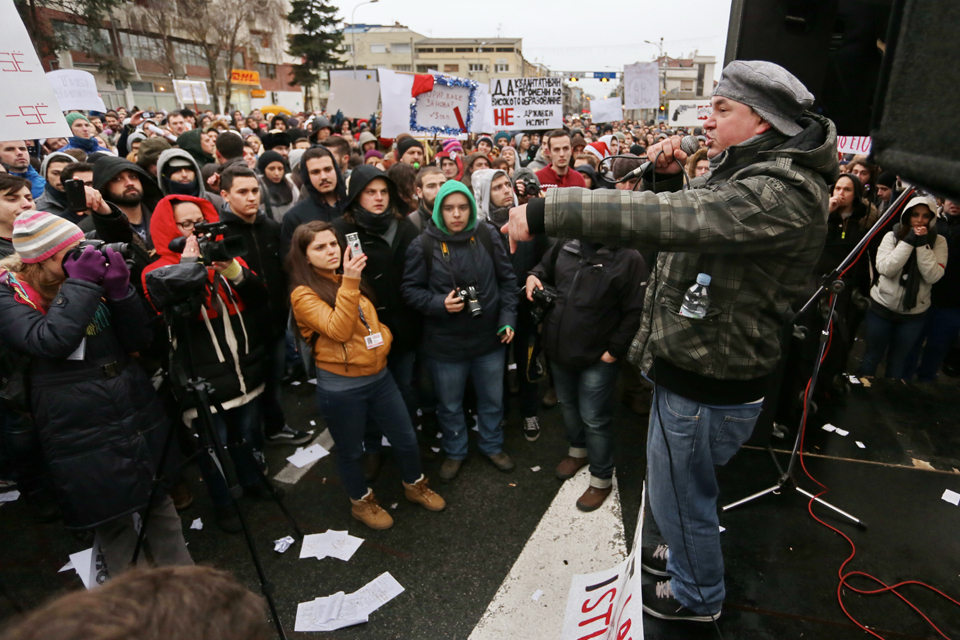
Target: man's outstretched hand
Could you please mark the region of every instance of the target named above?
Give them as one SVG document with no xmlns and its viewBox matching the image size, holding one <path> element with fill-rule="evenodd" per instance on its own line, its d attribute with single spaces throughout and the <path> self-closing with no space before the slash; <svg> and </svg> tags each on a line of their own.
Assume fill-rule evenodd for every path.
<svg viewBox="0 0 960 640">
<path fill-rule="evenodd" d="M 509 214 L 509 221 L 500 228 L 501 233 L 507 234 L 509 238 L 511 254 L 516 252 L 518 242 L 531 240 L 532 236 L 529 230 L 526 213 L 527 205 L 511 208 Z"/>
</svg>

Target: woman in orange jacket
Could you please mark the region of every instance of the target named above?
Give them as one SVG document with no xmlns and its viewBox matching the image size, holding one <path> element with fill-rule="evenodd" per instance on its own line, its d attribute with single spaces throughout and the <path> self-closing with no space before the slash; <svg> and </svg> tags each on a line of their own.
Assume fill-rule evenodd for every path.
<svg viewBox="0 0 960 640">
<path fill-rule="evenodd" d="M 441 511 L 445 506 L 444 500 L 430 489 L 421 469 L 421 461 L 413 427 L 396 383 L 386 367 L 392 336 L 388 328 L 380 323 L 372 299 L 373 294 L 360 279 L 367 260 L 364 254 L 353 256 L 349 247 L 344 254 L 330 223 L 315 221 L 299 226 L 293 236 L 288 262 L 293 290 L 291 297 L 292 309 L 302 336 L 311 347 L 317 370 L 317 397 L 320 410 L 337 446 L 340 475 L 352 503 L 352 516 L 373 529 L 386 529 L 393 525 L 392 517 L 380 507 L 365 479 L 361 464 L 364 430 L 369 417 L 390 441 L 400 467 L 406 498 L 432 511 Z"/>
</svg>

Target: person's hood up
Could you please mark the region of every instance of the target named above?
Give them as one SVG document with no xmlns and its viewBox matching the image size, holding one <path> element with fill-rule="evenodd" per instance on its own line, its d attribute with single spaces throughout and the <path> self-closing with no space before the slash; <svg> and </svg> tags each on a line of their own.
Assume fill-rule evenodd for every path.
<svg viewBox="0 0 960 640">
<path fill-rule="evenodd" d="M 534 162 L 542 163 L 545 167 L 550 164 L 550 159 L 544 155 L 544 149 L 545 145 L 541 145 L 537 147 Z"/>
<path fill-rule="evenodd" d="M 389 176 L 374 165 L 360 165 L 351 171 L 349 190 L 344 209 L 345 212 L 350 210 L 354 205 L 359 206 L 357 200 L 360 194 L 369 183 L 376 179 L 383 179 L 387 184 L 390 197 L 390 209 L 397 209 L 398 205 L 401 201 L 398 190 L 395 183 Z"/>
<path fill-rule="evenodd" d="M 515 186 L 520 180 L 533 180 L 537 185 L 539 193 L 540 187 L 540 183 L 539 179 L 534 171 L 527 167 L 523 167 L 515 171 L 512 179 Z"/>
<path fill-rule="evenodd" d="M 433 225 L 425 227 L 425 233 L 434 230 L 439 233 L 441 237 L 445 236 L 449 237 L 463 234 L 470 235 L 477 226 L 478 212 L 476 202 L 473 195 L 465 185 L 458 181 L 448 179 L 441 187 L 435 199 L 432 219 Z M 467 226 L 458 234 L 452 234 L 445 226 L 442 213 L 442 204 L 444 199 L 455 191 L 466 195 L 471 206 L 471 215 Z"/>
<path fill-rule="evenodd" d="M 159 136 L 143 140 L 138 150 L 136 163 L 143 168 L 149 171 L 150 166 L 158 164 L 160 155 L 165 151 L 172 148 L 170 142 L 165 138 Z"/>
<path fill-rule="evenodd" d="M 598 177 L 596 172 L 592 166 L 588 164 L 586 164 L 576 167 L 576 170 L 582 174 L 591 178 L 591 189 L 596 189 L 598 185 Z"/>
<path fill-rule="evenodd" d="M 142 131 L 138 130 L 129 134 L 127 141 L 127 146 L 131 149 L 134 142 L 139 141 L 141 142 L 147 139 L 146 134 Z"/>
<path fill-rule="evenodd" d="M 111 156 L 104 156 L 95 162 L 93 166 L 93 187 L 99 191 L 108 202 L 109 198 L 106 187 L 109 181 L 122 171 L 127 170 L 134 172 L 139 176 L 143 190 L 143 204 L 152 210 L 163 195 L 154 177 L 138 165 L 123 158 Z"/>
<path fill-rule="evenodd" d="M 479 152 L 468 155 L 464 163 L 463 170 L 464 170 L 462 175 L 468 175 L 473 171 L 472 166 L 478 159 L 482 158 L 486 159 L 489 164 L 489 158 L 486 154 Z"/>
<path fill-rule="evenodd" d="M 206 199 L 185 195 L 169 195 L 160 200 L 155 208 L 150 220 L 150 230 L 155 249 L 160 259 L 166 264 L 180 263 L 181 254 L 172 251 L 169 247 L 170 241 L 182 236 L 173 216 L 173 204 L 179 202 L 192 202 L 199 206 L 207 223 L 218 223 L 219 215 L 215 207 Z"/>
<path fill-rule="evenodd" d="M 471 184 L 473 190 L 479 219 L 484 220 L 490 217 L 491 203 L 490 204 L 491 188 L 492 182 L 500 175 L 507 176 L 509 181 L 509 175 L 502 169 L 483 169 L 477 171 L 472 175 Z M 517 206 L 518 203 L 516 195 L 511 188 L 511 193 L 513 197 L 513 206 Z"/>
<path fill-rule="evenodd" d="M 47 177 L 47 170 L 52 159 L 57 158 L 69 163 L 75 163 L 77 162 L 75 158 L 66 153 L 58 151 L 54 151 L 46 156 L 41 164 L 40 174 L 46 181 Z"/>
<path fill-rule="evenodd" d="M 307 149 L 294 149 L 289 152 L 287 159 L 291 172 L 299 172 L 299 168 L 302 157 L 306 150 Z"/>
<path fill-rule="evenodd" d="M 513 143 L 519 154 L 523 136 L 529 135 L 523 132 L 519 132 L 513 135 Z"/>
<path fill-rule="evenodd" d="M 926 205 L 930 210 L 932 214 L 931 219 L 928 224 L 928 229 L 934 229 L 937 221 L 937 205 L 936 201 L 933 197 L 925 195 L 914 195 L 908 202 L 900 216 L 900 224 L 903 225 L 909 224 L 910 216 L 913 208 L 919 205 Z"/>
<path fill-rule="evenodd" d="M 206 197 L 206 193 L 202 177 L 201 170 L 195 159 L 187 151 L 177 148 L 170 148 L 161 153 L 157 162 L 157 178 L 160 189 L 164 196 L 171 195 L 163 177 L 165 168 L 175 158 L 180 158 L 190 162 L 195 173 L 195 177 L 196 189 L 190 195 L 194 197 L 202 198 Z"/>
<path fill-rule="evenodd" d="M 202 132 L 200 129 L 192 129 L 180 135 L 177 139 L 177 146 L 186 151 L 195 159 L 201 168 L 208 163 L 215 163 L 216 159 L 211 155 L 203 151 L 200 139 Z"/>
<path fill-rule="evenodd" d="M 442 164 L 441 159 L 453 159 L 456 163 L 458 168 L 458 172 L 455 178 L 457 180 L 462 179 L 464 171 L 464 166 L 462 158 L 462 154 L 460 154 L 455 151 L 450 152 L 444 151 L 437 154 L 435 158 L 437 161 L 438 168 L 442 168 Z"/>
<path fill-rule="evenodd" d="M 301 157 L 299 168 L 299 173 L 303 187 L 307 192 L 313 201 L 319 206 L 324 209 L 328 207 L 326 201 L 310 180 L 307 164 Z M 332 153 L 324 147 L 313 147 L 322 150 L 323 154 L 331 159 L 337 178 L 337 183 L 335 191 L 338 203 L 343 203 L 347 197 L 347 193 L 346 186 L 338 164 Z"/>
</svg>

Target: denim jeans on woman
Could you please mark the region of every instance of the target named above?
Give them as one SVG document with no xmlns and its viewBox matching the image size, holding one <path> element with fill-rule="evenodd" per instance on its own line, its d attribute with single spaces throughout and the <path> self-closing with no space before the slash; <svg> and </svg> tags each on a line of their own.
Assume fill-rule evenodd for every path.
<svg viewBox="0 0 960 640">
<path fill-rule="evenodd" d="M 865 318 L 865 329 L 866 351 L 857 372 L 857 376 L 874 376 L 878 366 L 886 353 L 886 363 L 885 378 L 906 379 L 908 356 L 920 339 L 926 322 L 926 312 L 912 316 L 905 320 L 894 320 L 882 317 L 872 309 L 868 309 Z"/>
<path fill-rule="evenodd" d="M 944 361 L 951 348 L 957 341 L 960 334 L 960 308 L 949 308 L 931 307 L 927 313 L 926 321 L 922 332 L 907 358 L 907 362 L 903 379 L 911 380 L 915 372 L 919 381 L 930 382 L 935 380 Z"/>
<path fill-rule="evenodd" d="M 613 400 L 617 375 L 621 366 L 620 362 L 608 363 L 600 361 L 583 370 L 569 370 L 552 363 L 556 393 L 562 409 L 571 456 L 589 459 L 589 468 L 592 479 L 607 481 L 593 484 L 602 488 L 609 486 L 614 471 L 614 444 L 612 428 Z"/>
<path fill-rule="evenodd" d="M 317 400 L 320 411 L 336 445 L 337 461 L 342 483 L 351 499 L 360 500 L 368 490 L 361 463 L 364 452 L 364 434 L 369 420 L 384 434 L 391 445 L 404 482 L 412 484 L 422 476 L 421 462 L 414 429 L 396 382 L 388 370 L 384 370 L 372 377 L 372 381 L 362 386 L 340 391 L 331 391 L 318 384 Z"/>
<path fill-rule="evenodd" d="M 245 404 L 225 411 L 223 415 L 213 414 L 213 426 L 217 431 L 221 444 L 227 446 L 240 486 L 245 487 L 254 487 L 261 483 L 259 466 L 254 454 L 262 455 L 263 439 L 261 425 L 262 407 L 260 396 Z M 201 452 L 197 459 L 201 474 L 208 487 L 212 500 L 217 507 L 224 507 L 230 503 L 231 499 L 227 485 L 218 468 L 206 452 Z M 201 428 L 197 425 L 199 418 L 194 420 L 195 429 Z"/>
<path fill-rule="evenodd" d="M 648 492 L 652 513 L 662 535 L 669 546 L 667 569 L 675 597 L 684 606 L 701 615 L 716 614 L 720 609 L 725 597 L 723 556 L 721 552 L 717 500 L 719 493 L 715 467 L 725 465 L 750 436 L 760 413 L 762 403 L 724 407 L 713 407 L 697 403 L 658 386 L 655 390 L 647 438 Z"/>
<path fill-rule="evenodd" d="M 477 413 L 479 421 L 479 450 L 488 456 L 500 453 L 503 447 L 503 432 L 500 424 L 503 417 L 503 374 L 505 363 L 505 347 L 499 347 L 490 353 L 467 360 L 451 362 L 428 359 L 438 401 L 437 414 L 442 433 L 442 444 L 446 457 L 453 460 L 465 460 L 468 452 L 468 430 L 463 410 L 463 401 L 468 376 L 472 376 L 477 397 Z"/>
</svg>

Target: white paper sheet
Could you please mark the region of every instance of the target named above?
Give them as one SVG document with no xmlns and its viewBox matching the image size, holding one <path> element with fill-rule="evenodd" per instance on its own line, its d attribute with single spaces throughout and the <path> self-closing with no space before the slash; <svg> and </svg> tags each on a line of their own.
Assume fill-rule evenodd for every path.
<svg viewBox="0 0 960 640">
<path fill-rule="evenodd" d="M 825 431 L 832 432 L 834 432 L 838 429 L 833 425 L 828 423 L 828 424 L 823 425 L 822 429 Z"/>
<path fill-rule="evenodd" d="M 298 604 L 295 632 L 305 632 L 328 631 L 367 622 L 370 614 L 404 591 L 403 587 L 387 572 L 354 593 L 346 595 L 342 592 L 303 603 Z"/>
<path fill-rule="evenodd" d="M 363 543 L 363 539 L 348 535 L 346 531 L 337 531 L 329 530 L 321 534 L 313 534 L 305 536 L 301 547 L 300 558 L 314 557 L 318 559 L 332 557 L 348 562 Z"/>
<path fill-rule="evenodd" d="M 314 444 L 306 448 L 298 447 L 293 455 L 286 458 L 290 463 L 299 468 L 303 467 L 329 455 L 328 451 L 318 444 Z"/>
<path fill-rule="evenodd" d="M 0 503 L 13 502 L 18 500 L 21 494 L 18 490 L 12 490 L 0 494 Z"/>
<path fill-rule="evenodd" d="M 287 536 L 285 537 L 274 541 L 274 551 L 279 553 L 283 553 L 288 550 L 290 546 L 291 546 L 295 543 L 295 539 L 291 536 Z"/>
<path fill-rule="evenodd" d="M 203 523 L 201 519 L 202 518 L 196 518 L 192 523 L 190 527 L 191 530 L 202 530 L 203 528 Z"/>
<path fill-rule="evenodd" d="M 859 448 L 864 449 L 866 448 L 864 443 L 860 441 L 855 441 L 855 443 Z"/>
<path fill-rule="evenodd" d="M 943 492 L 942 499 L 956 506 L 960 506 L 960 493 L 955 492 L 948 489 Z"/>
</svg>

